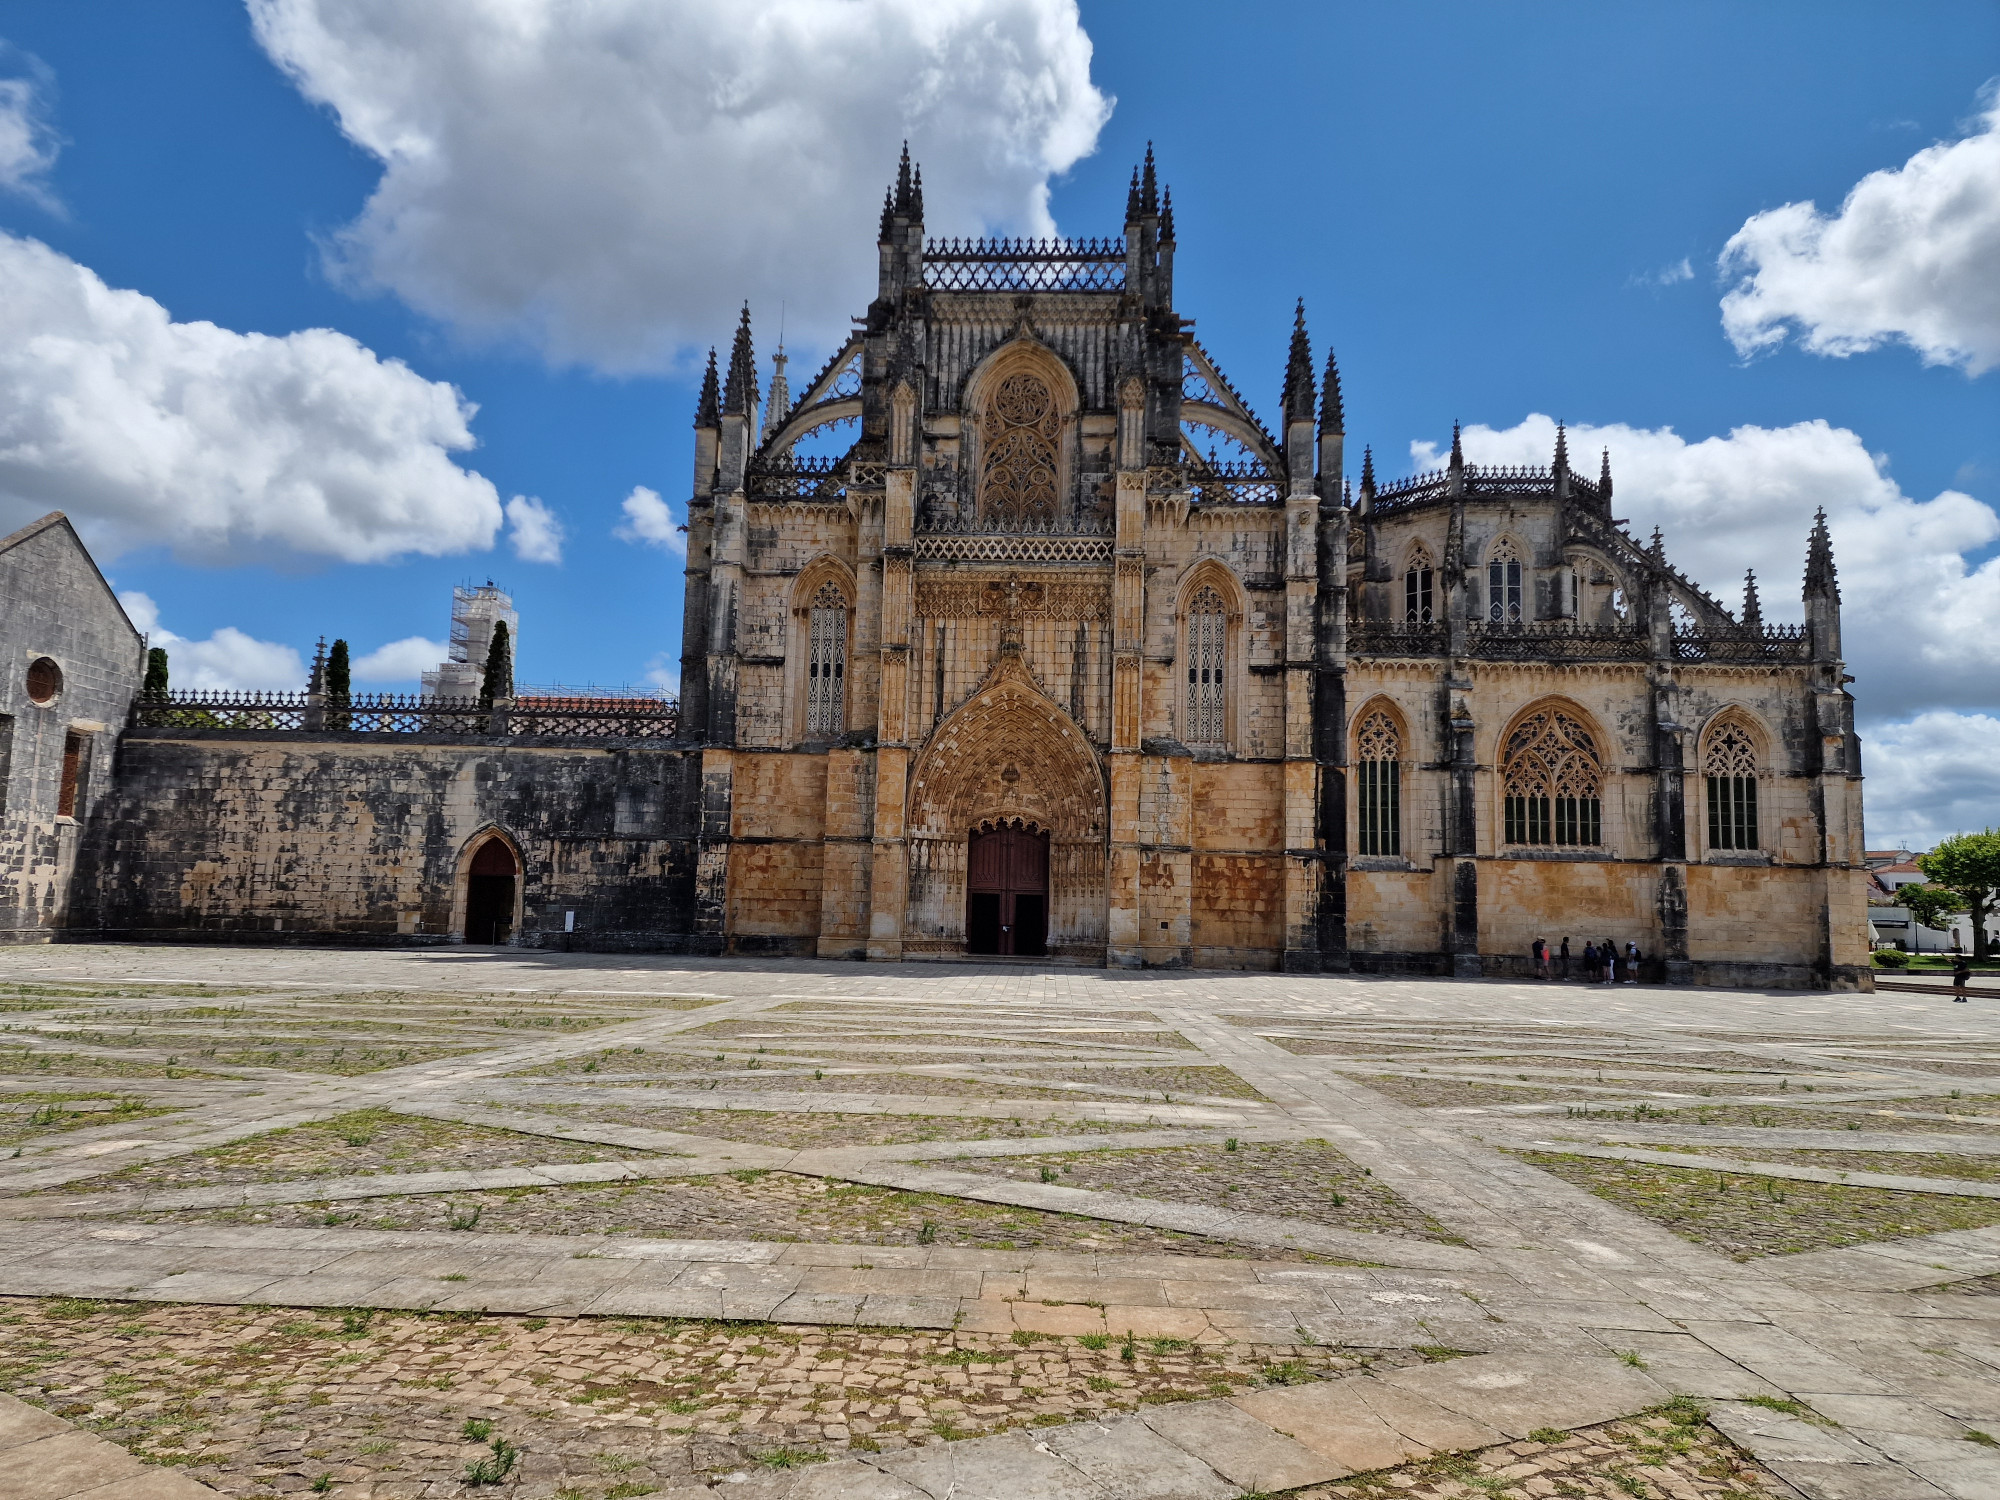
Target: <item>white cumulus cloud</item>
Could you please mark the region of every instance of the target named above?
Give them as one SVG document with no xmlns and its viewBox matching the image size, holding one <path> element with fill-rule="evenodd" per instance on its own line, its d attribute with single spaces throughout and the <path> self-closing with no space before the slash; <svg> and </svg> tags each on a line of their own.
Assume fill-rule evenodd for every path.
<svg viewBox="0 0 2000 1500">
<path fill-rule="evenodd" d="M 61 146 L 48 116 L 48 100 L 53 91 L 53 75 L 40 60 L 0 41 L 0 188 L 26 196 L 48 210 L 59 208 L 45 181 L 56 160 Z"/>
<path fill-rule="evenodd" d="M 1781 428 L 1743 427 L 1692 442 L 1670 430 L 1617 425 L 1570 428 L 1572 462 L 1594 475 L 1601 446 L 1611 449 L 1617 514 L 1631 519 L 1637 537 L 1662 527 L 1670 561 L 1735 609 L 1745 567 L 1757 569 L 1766 618 L 1796 621 L 1808 530 L 1817 507 L 1827 510 L 1843 598 L 1843 643 L 1859 708 L 1871 716 L 1900 719 L 1929 709 L 2000 709 L 2000 674 L 1993 665 L 1993 642 L 2000 637 L 2000 559 L 1968 560 L 2000 538 L 2000 517 L 1987 503 L 1947 489 L 1927 501 L 1907 496 L 1855 432 L 1816 420 Z M 1474 463 L 1547 465 L 1553 453 L 1555 422 L 1537 413 L 1508 430 L 1471 426 L 1462 435 L 1467 458 Z M 1439 444 L 1415 443 L 1411 454 L 1421 469 L 1438 466 Z"/>
<path fill-rule="evenodd" d="M 2000 713 L 1964 714 L 1936 711 L 1898 722 L 1862 722 L 1866 820 L 1870 847 L 1927 847 L 1952 834 L 2000 826 Z"/>
<path fill-rule="evenodd" d="M 877 214 L 899 143 L 907 137 L 926 170 L 927 221 L 932 233 L 1051 233 L 1047 181 L 1092 150 L 1111 103 L 1089 81 L 1091 49 L 1074 0 L 772 0 L 748 7 L 677 0 L 247 0 L 258 41 L 306 97 L 329 107 L 347 137 L 382 163 L 382 178 L 363 211 L 330 245 L 336 265 L 356 284 L 386 287 L 414 307 L 474 336 L 523 336 L 556 359 L 623 369 L 662 367 L 681 349 L 715 340 L 743 299 L 790 302 L 794 335 L 827 343 L 845 335 L 845 317 L 873 296 Z"/>
<path fill-rule="evenodd" d="M 308 672 L 300 653 L 294 647 L 255 639 L 232 625 L 219 628 L 205 640 L 188 639 L 160 626 L 157 603 L 141 591 L 126 591 L 118 596 L 135 626 L 148 636 L 150 646 L 166 648 L 169 656 L 170 681 L 173 689 L 287 691 L 305 687 Z"/>
<path fill-rule="evenodd" d="M 416 682 L 425 671 L 436 667 L 448 658 L 448 643 L 412 636 L 385 644 L 351 662 L 352 679 L 361 682 Z"/>
<path fill-rule="evenodd" d="M 537 498 L 516 496 L 506 504 L 509 540 L 516 555 L 526 562 L 553 564 L 560 563 L 564 530 L 554 513 Z"/>
<path fill-rule="evenodd" d="M 474 445 L 468 424 L 475 408 L 447 383 L 429 381 L 336 331 L 315 328 L 280 337 L 238 333 L 207 322 L 175 322 L 160 303 L 136 291 L 111 289 L 89 269 L 36 241 L 0 233 L 0 524 L 10 528 L 56 507 L 67 511 L 101 556 L 145 544 L 167 544 L 185 558 L 221 562 L 287 555 L 376 563 L 411 553 L 442 555 L 491 546 L 502 511 L 491 481 L 458 467 L 450 455 Z"/>
<path fill-rule="evenodd" d="M 1795 329 L 1805 349 L 1842 357 L 1900 339 L 1916 349 L 1927 363 L 1958 366 L 1975 376 L 2000 364 L 2000 88 L 1989 87 L 1977 130 L 1965 138 L 1924 148 L 1898 168 L 1870 173 L 1854 187 L 1836 213 L 1823 215 L 1812 202 L 1797 202 L 1756 214 L 1727 242 L 1719 262 L 1724 273 L 1740 278 L 1721 303 L 1724 331 L 1744 356 L 1778 345 Z"/>
<path fill-rule="evenodd" d="M 686 539 L 673 517 L 670 505 L 653 489 L 636 485 L 621 505 L 625 520 L 614 529 L 613 535 L 622 541 L 658 547 L 669 552 L 685 555 Z"/>
</svg>

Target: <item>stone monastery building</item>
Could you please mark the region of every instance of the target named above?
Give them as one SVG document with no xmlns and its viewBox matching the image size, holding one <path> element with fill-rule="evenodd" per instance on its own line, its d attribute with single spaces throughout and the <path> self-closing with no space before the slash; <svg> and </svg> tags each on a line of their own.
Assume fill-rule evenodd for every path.
<svg viewBox="0 0 2000 1500">
<path fill-rule="evenodd" d="M 311 694 L 268 705 L 140 699 L 97 810 L 75 811 L 73 879 L 55 928 L 128 936 L 317 935 L 552 944 L 902 961 L 992 953 L 1095 965 L 1498 974 L 1523 972 L 1534 939 L 1636 943 L 1670 981 L 1868 987 L 1859 754 L 1841 659 L 1838 585 L 1823 520 L 1807 541 L 1804 627 L 1765 626 L 1753 584 L 1734 616 L 1616 519 L 1608 454 L 1593 479 L 1572 470 L 1562 435 L 1545 470 L 1470 466 L 1379 484 L 1368 454 L 1347 483 L 1340 379 L 1331 357 L 1316 371 L 1302 309 L 1292 335 L 1275 432 L 1250 411 L 1174 306 L 1174 218 L 1149 157 L 1129 191 L 1121 240 L 927 241 L 921 180 L 906 158 L 881 214 L 877 292 L 851 338 L 793 397 L 783 355 L 761 393 L 747 309 L 721 376 L 712 356 L 697 415 L 679 719 L 603 700 L 412 701 L 405 709 Z M 43 711 L 10 701 L 11 726 Z"/>
</svg>

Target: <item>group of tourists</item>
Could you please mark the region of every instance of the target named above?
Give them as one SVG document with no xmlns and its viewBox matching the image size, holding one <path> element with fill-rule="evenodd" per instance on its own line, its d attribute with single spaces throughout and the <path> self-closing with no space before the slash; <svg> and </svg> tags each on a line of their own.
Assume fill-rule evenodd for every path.
<svg viewBox="0 0 2000 1500">
<path fill-rule="evenodd" d="M 1621 952 L 1614 941 L 1607 939 L 1602 942 L 1586 942 L 1580 961 L 1580 977 L 1584 982 L 1608 985 L 1617 983 L 1638 984 L 1644 959 L 1636 943 L 1628 941 Z M 1535 975 L 1540 980 L 1572 978 L 1571 938 L 1563 937 L 1557 953 L 1552 956 L 1546 939 L 1538 937 L 1531 946 Z"/>
</svg>

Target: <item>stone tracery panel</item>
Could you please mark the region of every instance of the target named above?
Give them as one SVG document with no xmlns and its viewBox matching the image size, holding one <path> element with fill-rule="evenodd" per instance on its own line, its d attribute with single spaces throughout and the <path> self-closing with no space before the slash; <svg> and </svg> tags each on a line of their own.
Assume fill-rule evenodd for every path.
<svg viewBox="0 0 2000 1500">
<path fill-rule="evenodd" d="M 1049 384 L 1031 371 L 1018 370 L 999 381 L 981 418 L 980 515 L 991 523 L 1047 522 L 1056 518 L 1059 499 L 1059 448 L 1063 417 Z"/>
</svg>

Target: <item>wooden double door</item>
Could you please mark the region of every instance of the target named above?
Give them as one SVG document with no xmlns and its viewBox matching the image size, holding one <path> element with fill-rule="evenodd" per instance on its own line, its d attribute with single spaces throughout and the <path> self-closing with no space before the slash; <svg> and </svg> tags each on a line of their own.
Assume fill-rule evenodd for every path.
<svg viewBox="0 0 2000 1500">
<path fill-rule="evenodd" d="M 1047 949 L 1049 834 L 1029 827 L 1017 826 L 972 832 L 968 851 L 967 914 L 968 951 L 975 954 L 1044 956 Z"/>
</svg>

